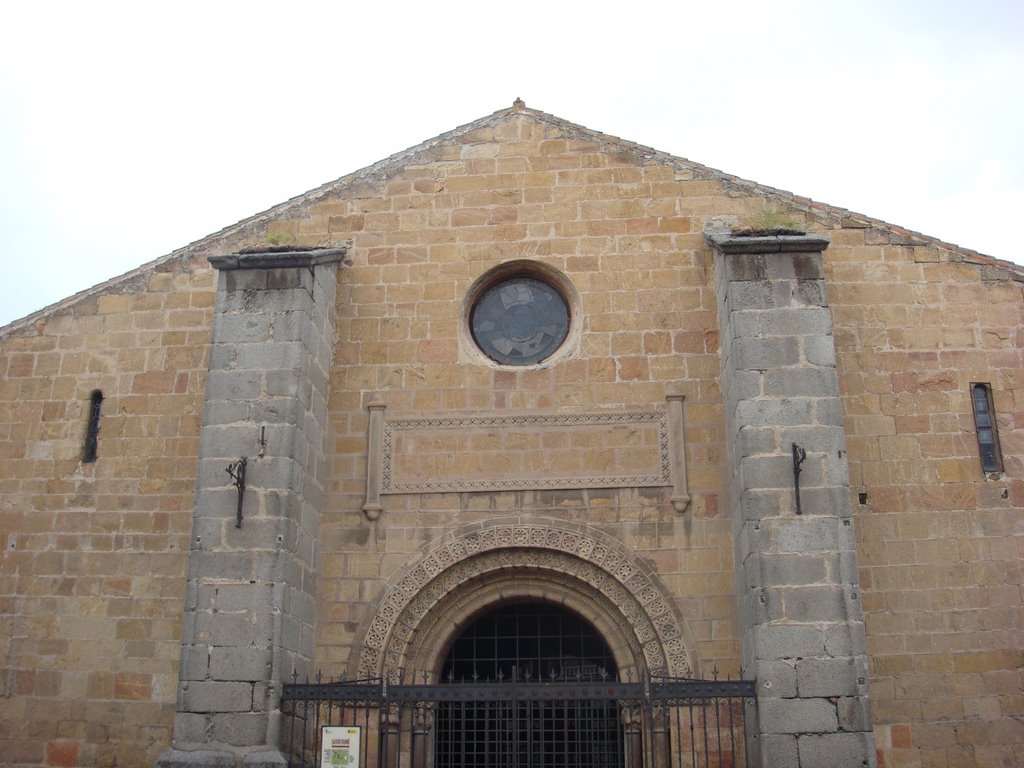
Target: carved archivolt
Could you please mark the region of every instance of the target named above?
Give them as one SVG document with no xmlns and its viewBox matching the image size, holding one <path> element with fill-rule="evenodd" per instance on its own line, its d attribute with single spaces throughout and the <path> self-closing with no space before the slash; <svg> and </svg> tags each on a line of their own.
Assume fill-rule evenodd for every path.
<svg viewBox="0 0 1024 768">
<path fill-rule="evenodd" d="M 358 671 L 359 677 L 396 676 L 424 662 L 423 645 L 440 652 L 440 644 L 486 602 L 493 604 L 509 598 L 538 597 L 564 602 L 594 620 L 601 632 L 618 636 L 609 643 L 631 662 L 622 666 L 642 668 L 654 675 L 692 676 L 681 619 L 672 599 L 653 572 L 613 540 L 593 530 L 567 528 L 564 523 L 533 521 L 497 524 L 446 537 L 434 545 L 385 592 L 362 640 Z"/>
</svg>

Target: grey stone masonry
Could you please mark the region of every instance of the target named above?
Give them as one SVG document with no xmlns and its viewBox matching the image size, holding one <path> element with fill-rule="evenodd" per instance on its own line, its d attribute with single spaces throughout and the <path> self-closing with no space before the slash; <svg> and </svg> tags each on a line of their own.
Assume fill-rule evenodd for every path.
<svg viewBox="0 0 1024 768">
<path fill-rule="evenodd" d="M 713 233 L 707 235 L 715 250 L 715 275 L 721 330 L 722 391 L 726 403 L 729 487 L 735 540 L 737 597 L 744 675 L 757 679 L 758 707 L 748 731 L 748 765 L 766 768 L 860 768 L 876 764 L 869 708 L 865 636 L 849 492 L 848 467 L 822 254 L 829 241 L 816 235 L 745 236 Z M 793 470 L 801 455 L 798 479 Z"/>
<path fill-rule="evenodd" d="M 203 420 L 184 619 L 173 748 L 159 759 L 158 767 L 285 765 L 278 750 L 281 682 L 311 673 L 317 615 L 318 538 L 324 497 L 328 385 L 334 345 L 336 268 L 346 252 L 341 248 L 297 252 L 236 254 L 209 259 L 220 270 Z M 244 490 L 239 520 L 239 491 L 227 468 L 245 459 Z"/>
</svg>

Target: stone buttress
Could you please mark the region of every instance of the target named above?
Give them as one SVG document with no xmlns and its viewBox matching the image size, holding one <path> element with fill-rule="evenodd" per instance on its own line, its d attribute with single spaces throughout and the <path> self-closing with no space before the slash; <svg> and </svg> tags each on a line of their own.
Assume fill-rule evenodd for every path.
<svg viewBox="0 0 1024 768">
<path fill-rule="evenodd" d="M 816 235 L 741 236 L 728 234 L 708 234 L 716 250 L 715 267 L 722 341 L 722 389 L 726 406 L 729 485 L 734 524 L 739 628 L 744 676 L 757 678 L 757 717 L 748 724 L 749 766 L 856 768 L 876 764 L 868 697 L 866 645 L 849 489 L 848 467 L 830 310 L 828 306 L 822 256 L 829 241 Z"/>
<path fill-rule="evenodd" d="M 336 270 L 345 250 L 324 249 L 298 252 L 233 254 L 209 259 L 219 273 L 209 374 L 207 382 L 186 596 L 173 748 L 160 758 L 158 766 L 264 766 L 285 764 L 278 750 L 281 682 L 309 674 L 314 651 L 317 607 L 318 536 L 323 507 L 325 474 L 324 444 L 329 376 L 333 351 Z"/>
</svg>

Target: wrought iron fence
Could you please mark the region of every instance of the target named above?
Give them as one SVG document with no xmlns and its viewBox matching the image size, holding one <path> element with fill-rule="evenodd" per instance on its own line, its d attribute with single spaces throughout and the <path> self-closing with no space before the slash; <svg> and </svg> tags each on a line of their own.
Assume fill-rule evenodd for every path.
<svg viewBox="0 0 1024 768">
<path fill-rule="evenodd" d="M 748 708 L 755 705 L 754 682 L 742 680 L 655 679 L 638 681 L 584 680 L 577 678 L 539 681 L 452 682 L 436 684 L 368 680 L 285 684 L 282 697 L 282 749 L 292 768 L 319 768 L 324 764 L 352 768 L 652 768 L 738 768 L 745 766 L 745 726 Z"/>
</svg>

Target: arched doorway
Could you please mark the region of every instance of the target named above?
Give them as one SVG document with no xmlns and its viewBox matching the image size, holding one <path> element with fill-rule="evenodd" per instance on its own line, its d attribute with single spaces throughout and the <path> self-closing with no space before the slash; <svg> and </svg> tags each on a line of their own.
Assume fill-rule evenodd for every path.
<svg viewBox="0 0 1024 768">
<path fill-rule="evenodd" d="M 294 755 L 319 754 L 321 733 L 309 724 L 363 727 L 362 765 L 384 768 L 474 768 L 480 766 L 595 768 L 665 768 L 742 765 L 746 704 L 755 694 L 754 681 L 698 681 L 685 638 L 689 636 L 672 594 L 646 562 L 603 533 L 557 521 L 501 519 L 441 538 L 393 576 L 359 630 L 348 681 L 283 686 L 282 711 L 287 710 L 290 749 Z M 609 680 L 583 679 L 600 673 L 603 665 Z M 518 641 L 514 650 L 502 641 L 511 637 Z M 515 615 L 533 614 L 533 624 Z M 581 746 L 580 733 L 591 737 Z M 524 650 L 533 641 L 537 651 Z"/>
<path fill-rule="evenodd" d="M 537 683 L 556 688 L 561 684 L 616 680 L 617 672 L 614 657 L 606 641 L 589 621 L 563 606 L 544 601 L 520 601 L 500 605 L 478 615 L 452 642 L 441 670 L 442 682 L 490 686 L 492 694 L 477 701 L 443 702 L 438 708 L 435 723 L 435 768 L 467 768 L 481 766 L 623 768 L 625 751 L 618 705 L 614 702 L 567 697 L 539 700 L 526 695 L 526 688 Z"/>
<path fill-rule="evenodd" d="M 484 526 L 468 525 L 463 533 L 441 536 L 410 564 L 392 576 L 374 611 L 368 614 L 355 637 L 358 650 L 347 673 L 359 678 L 384 677 L 392 681 L 412 672 L 427 672 L 431 680 L 438 680 L 446 650 L 469 618 L 503 601 L 540 599 L 564 605 L 589 619 L 610 644 L 621 675 L 637 680 L 647 675 L 692 676 L 697 670 L 689 649 L 695 646 L 672 594 L 648 564 L 611 537 L 587 527 L 537 517 L 526 524 L 517 518 L 499 518 Z"/>
</svg>

